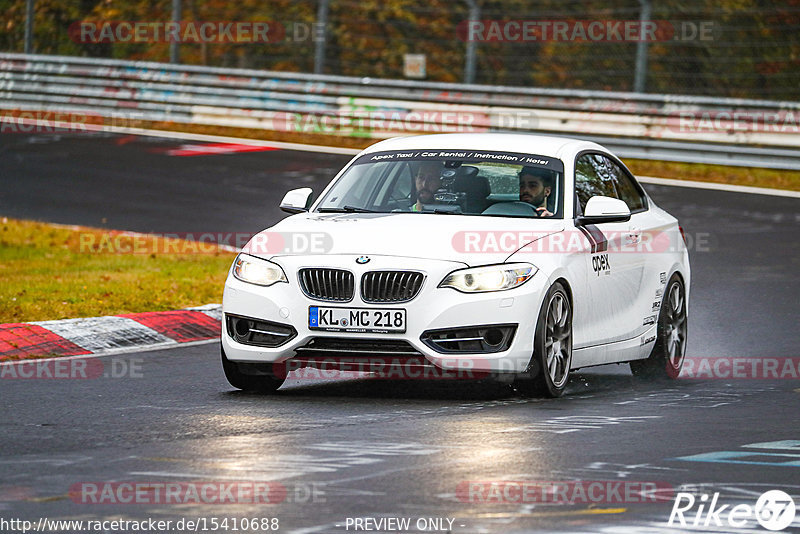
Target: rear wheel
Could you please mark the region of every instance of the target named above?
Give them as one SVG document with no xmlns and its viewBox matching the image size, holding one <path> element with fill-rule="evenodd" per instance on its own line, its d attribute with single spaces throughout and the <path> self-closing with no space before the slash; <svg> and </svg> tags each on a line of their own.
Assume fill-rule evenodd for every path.
<svg viewBox="0 0 800 534">
<path fill-rule="evenodd" d="M 685 356 L 687 332 L 687 315 L 685 291 L 681 278 L 676 274 L 671 277 L 664 296 L 659 314 L 657 330 L 657 338 L 653 350 L 647 359 L 630 362 L 631 371 L 635 376 L 652 379 L 665 378 L 677 378 L 680 373 Z"/>
<path fill-rule="evenodd" d="M 524 394 L 557 397 L 562 396 L 568 380 L 572 357 L 572 311 L 567 292 L 563 285 L 557 282 L 550 288 L 539 313 L 534 343 L 534 353 L 527 371 L 519 376 L 515 382 L 516 389 Z"/>
<path fill-rule="evenodd" d="M 274 373 L 274 368 L 273 364 L 265 363 L 249 363 L 233 362 L 227 359 L 224 349 L 221 348 L 221 357 L 223 369 L 228 382 L 234 387 L 241 390 L 262 393 L 266 394 L 275 392 L 284 382 L 284 378 L 278 378 Z"/>
</svg>

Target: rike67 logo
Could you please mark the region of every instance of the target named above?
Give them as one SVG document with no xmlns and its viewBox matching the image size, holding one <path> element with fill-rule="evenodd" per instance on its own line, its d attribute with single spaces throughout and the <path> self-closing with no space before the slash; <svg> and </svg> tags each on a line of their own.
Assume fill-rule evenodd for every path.
<svg viewBox="0 0 800 534">
<path fill-rule="evenodd" d="M 677 493 L 668 522 L 668 526 L 676 526 L 705 529 L 709 527 L 756 528 L 755 522 L 765 529 L 772 531 L 780 531 L 790 526 L 795 518 L 795 503 L 791 496 L 780 490 L 771 490 L 762 494 L 753 506 L 743 503 L 735 504 L 719 504 L 719 492 L 714 493 L 710 500 L 706 493 L 697 497 L 691 493 L 681 492 Z"/>
</svg>

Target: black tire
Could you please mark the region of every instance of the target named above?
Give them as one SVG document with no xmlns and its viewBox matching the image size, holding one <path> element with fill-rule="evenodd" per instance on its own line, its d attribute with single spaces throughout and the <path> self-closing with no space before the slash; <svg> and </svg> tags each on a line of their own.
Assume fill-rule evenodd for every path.
<svg viewBox="0 0 800 534">
<path fill-rule="evenodd" d="M 284 379 L 277 377 L 274 373 L 272 364 L 262 363 L 249 363 L 233 362 L 227 359 L 224 351 L 221 347 L 221 357 L 223 369 L 226 377 L 231 386 L 241 390 L 265 394 L 274 393 L 284 383 Z"/>
<path fill-rule="evenodd" d="M 630 366 L 633 375 L 645 379 L 655 380 L 660 379 L 676 379 L 679 375 L 684 361 L 686 348 L 687 324 L 686 292 L 682 280 L 679 275 L 675 274 L 669 280 L 663 297 L 657 325 L 657 338 L 651 354 L 647 359 L 631 361 Z"/>
<path fill-rule="evenodd" d="M 563 285 L 557 282 L 549 289 L 538 315 L 534 344 L 534 352 L 527 370 L 515 379 L 515 389 L 525 395 L 542 395 L 554 398 L 562 396 L 568 382 L 572 355 L 572 308 L 568 293 Z"/>
</svg>

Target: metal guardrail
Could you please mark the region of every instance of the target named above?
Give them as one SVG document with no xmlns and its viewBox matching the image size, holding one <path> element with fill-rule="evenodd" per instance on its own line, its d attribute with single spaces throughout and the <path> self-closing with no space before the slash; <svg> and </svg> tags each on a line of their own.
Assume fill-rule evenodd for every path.
<svg viewBox="0 0 800 534">
<path fill-rule="evenodd" d="M 378 139 L 398 135 L 454 131 L 471 132 L 502 131 L 532 132 L 571 136 L 599 141 L 623 157 L 800 170 L 800 102 L 788 102 L 667 95 L 452 84 L 305 74 L 73 57 L 2 53 L 0 57 L 0 109 L 92 114 L 125 124 L 135 121 L 162 121 L 271 130 L 283 132 L 304 132 Z"/>
</svg>

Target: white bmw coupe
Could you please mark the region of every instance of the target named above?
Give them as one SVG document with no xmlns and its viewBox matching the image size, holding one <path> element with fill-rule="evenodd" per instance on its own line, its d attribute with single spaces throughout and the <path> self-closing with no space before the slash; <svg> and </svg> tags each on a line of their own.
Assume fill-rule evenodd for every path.
<svg viewBox="0 0 800 534">
<path fill-rule="evenodd" d="M 222 361 L 226 378 L 235 388 L 265 392 L 277 391 L 291 370 L 330 368 L 371 372 L 388 378 L 501 377 L 525 393 L 559 396 L 564 392 L 571 369 L 628 361 L 635 376 L 676 378 L 680 372 L 686 347 L 690 268 L 684 236 L 677 220 L 654 203 L 620 160 L 599 144 L 566 138 L 515 134 L 443 134 L 390 139 L 377 143 L 354 157 L 316 198 L 308 187 L 287 192 L 280 207 L 293 215 L 253 237 L 233 263 L 225 285 L 223 301 Z"/>
</svg>

